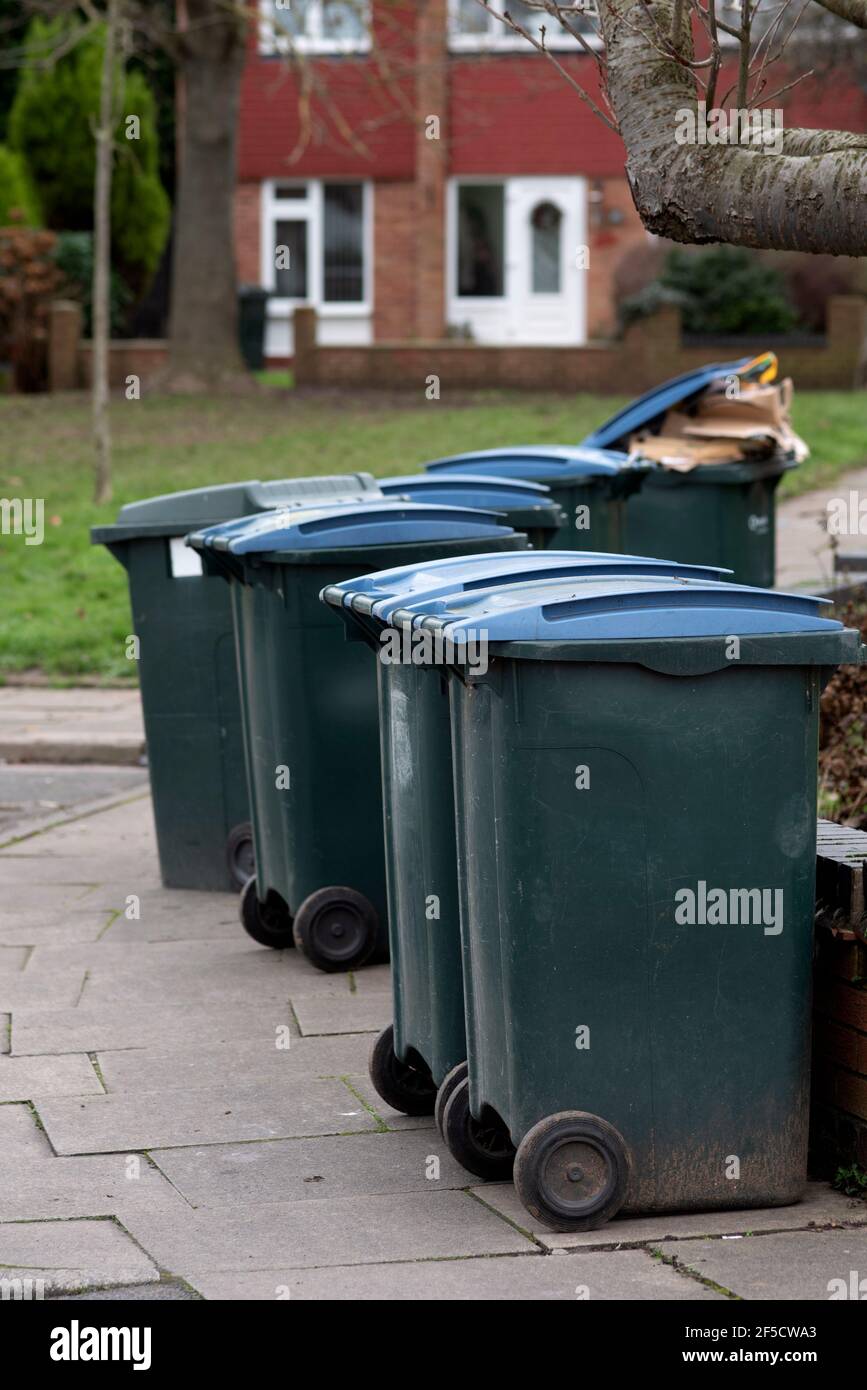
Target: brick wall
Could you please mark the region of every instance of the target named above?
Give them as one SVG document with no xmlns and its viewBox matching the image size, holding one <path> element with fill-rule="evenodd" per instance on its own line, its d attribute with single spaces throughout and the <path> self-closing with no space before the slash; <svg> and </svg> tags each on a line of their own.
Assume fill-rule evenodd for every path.
<svg viewBox="0 0 867 1390">
<path fill-rule="evenodd" d="M 856 1162 L 867 1170 L 867 947 L 862 940 L 836 936 L 819 928 L 814 983 L 814 1021 L 812 1099 L 812 1166 L 818 1175 L 833 1176 L 838 1166 Z"/>
<path fill-rule="evenodd" d="M 376 341 L 415 337 L 418 278 L 416 268 L 417 208 L 417 188 L 412 182 L 380 183 L 376 184 L 374 191 L 374 334 Z"/>
<path fill-rule="evenodd" d="M 637 393 L 703 363 L 746 355 L 750 350 L 734 341 L 687 345 L 681 341 L 679 312 L 670 305 L 653 317 L 632 325 L 621 341 L 601 341 L 580 347 L 492 347 L 459 341 L 379 342 L 370 347 L 315 347 L 315 311 L 306 309 L 296 312 L 296 328 L 302 316 L 313 316 L 313 327 L 305 329 L 301 347 L 296 344 L 295 372 L 297 384 L 423 390 L 428 375 L 439 375 L 442 390 L 493 389 L 591 391 L 601 394 Z M 830 300 L 828 334 L 822 346 L 779 346 L 783 374 L 792 376 L 800 389 L 850 389 L 855 385 L 867 320 L 867 301 L 852 297 L 836 297 Z"/>
<path fill-rule="evenodd" d="M 164 340 L 116 340 L 111 343 L 109 361 L 110 389 L 120 391 L 126 387 L 128 377 L 136 375 L 145 389 L 151 383 L 165 365 L 168 353 L 167 344 Z M 92 344 L 88 339 L 80 343 L 78 351 L 78 381 L 81 388 L 89 387 L 91 381 L 92 361 Z"/>
<path fill-rule="evenodd" d="M 234 225 L 237 272 L 239 283 L 257 285 L 261 283 L 260 241 L 261 231 L 261 185 L 257 182 L 242 182 L 236 187 Z"/>
<path fill-rule="evenodd" d="M 587 332 L 590 339 L 610 337 L 616 329 L 616 308 L 613 289 L 615 271 L 624 255 L 633 247 L 647 248 L 652 244 L 635 208 L 627 181 L 620 177 L 609 177 L 591 183 L 588 215 L 589 227 L 589 261 L 587 285 Z"/>
</svg>

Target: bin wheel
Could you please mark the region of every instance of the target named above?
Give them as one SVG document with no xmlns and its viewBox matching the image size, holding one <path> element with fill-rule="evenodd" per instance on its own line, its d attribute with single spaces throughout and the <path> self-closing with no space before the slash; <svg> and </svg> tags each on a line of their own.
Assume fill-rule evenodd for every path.
<svg viewBox="0 0 867 1390">
<path fill-rule="evenodd" d="M 630 1168 L 629 1151 L 620 1133 L 604 1119 L 585 1112 L 569 1111 L 546 1117 L 530 1129 L 519 1145 L 515 1161 L 514 1180 L 517 1193 L 527 1210 L 556 1231 L 587 1231 L 599 1228 L 617 1214 L 626 1199 Z"/>
<path fill-rule="evenodd" d="M 257 879 L 252 875 L 245 884 L 239 902 L 239 914 L 242 925 L 249 935 L 260 944 L 276 949 L 285 949 L 293 946 L 292 919 L 286 904 L 275 894 L 270 894 L 268 900 L 263 903 L 257 898 Z"/>
<path fill-rule="evenodd" d="M 296 945 L 315 967 L 329 973 L 348 971 L 365 964 L 377 945 L 378 917 L 372 905 L 363 895 L 348 887 L 329 887 L 315 891 L 302 902 L 295 916 L 293 929 Z"/>
<path fill-rule="evenodd" d="M 252 826 L 249 822 L 235 825 L 226 840 L 226 857 L 231 879 L 240 891 L 255 873 L 255 863 L 252 830 Z"/>
<path fill-rule="evenodd" d="M 444 1078 L 438 1090 L 434 1112 L 435 1123 L 440 1135 L 444 1138 L 443 1122 L 444 1112 L 454 1090 L 459 1083 L 468 1077 L 468 1063 L 465 1061 L 460 1063 L 449 1071 Z"/>
<path fill-rule="evenodd" d="M 394 1028 L 390 1024 L 378 1036 L 371 1051 L 369 1062 L 369 1072 L 372 1083 L 379 1096 L 391 1107 L 407 1115 L 427 1115 L 433 1112 L 436 1095 L 436 1087 L 428 1069 L 414 1066 L 400 1060 L 394 1050 Z"/>
<path fill-rule="evenodd" d="M 485 1180 L 504 1180 L 511 1176 L 515 1157 L 515 1150 L 508 1132 L 497 1116 L 480 1122 L 471 1113 L 469 1101 L 469 1081 L 467 1076 L 454 1087 L 443 1112 L 443 1137 L 452 1155 L 468 1171 Z"/>
</svg>

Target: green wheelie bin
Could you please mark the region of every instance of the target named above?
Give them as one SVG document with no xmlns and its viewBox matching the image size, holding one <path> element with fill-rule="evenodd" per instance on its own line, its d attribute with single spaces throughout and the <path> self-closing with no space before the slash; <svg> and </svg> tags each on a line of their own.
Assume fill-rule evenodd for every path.
<svg viewBox="0 0 867 1390">
<path fill-rule="evenodd" d="M 387 559 L 418 562 L 486 550 L 523 550 L 527 540 L 491 514 L 465 508 L 385 501 L 253 519 L 246 530 L 235 525 L 190 536 L 189 542 L 230 575 L 248 756 L 256 871 L 241 895 L 241 921 L 256 941 L 279 949 L 296 943 L 314 965 L 326 971 L 350 970 L 370 959 L 387 959 L 387 922 L 376 676 L 364 643 L 345 641 L 346 634 L 318 600 L 324 586 L 382 566 Z"/>
<path fill-rule="evenodd" d="M 517 1149 L 513 1179 L 531 1216 L 558 1230 L 592 1230 L 616 1214 L 779 1205 L 799 1200 L 806 1176 L 819 695 L 836 664 L 862 661 L 860 635 L 821 615 L 820 601 L 682 576 L 580 577 L 456 595 L 415 625 L 458 646 L 472 635 L 487 642 L 487 669 L 450 682 L 469 1080 L 451 1094 L 442 1118 L 445 1141 L 461 1157 L 469 1115 L 484 1131 L 503 1125 Z"/>
<path fill-rule="evenodd" d="M 684 472 L 656 465 L 648 475 L 641 490 L 631 497 L 625 510 L 625 548 L 669 554 L 683 562 L 720 564 L 730 567 L 737 582 L 758 586 L 774 586 L 776 562 L 776 491 L 785 473 L 798 465 L 793 452 L 777 448 L 768 454 L 703 465 Z M 584 446 L 627 450 L 631 436 L 641 431 L 659 433 L 670 410 L 689 415 L 710 389 L 735 379 L 748 381 L 758 373 L 777 370 L 772 353 L 756 358 L 708 365 L 666 382 L 632 402 L 586 438 Z"/>
<path fill-rule="evenodd" d="M 344 476 L 230 484 L 153 497 L 121 507 L 116 523 L 91 529 L 91 542 L 105 545 L 127 571 L 134 632 L 139 642 L 139 674 L 153 804 L 162 880 L 168 888 L 238 891 L 254 869 L 231 609 L 226 585 L 206 578 L 197 554 L 185 547 L 184 537 L 191 529 L 318 498 L 349 498 L 379 495 L 372 476 L 359 473 Z"/>
<path fill-rule="evenodd" d="M 558 583 L 572 576 L 643 574 L 719 579 L 720 571 L 643 558 L 570 551 L 537 554 L 529 551 L 460 557 L 394 568 L 327 587 L 321 598 L 353 625 L 382 659 L 391 645 L 398 660 L 377 660 L 389 925 L 394 1021 L 378 1037 L 371 1053 L 370 1076 L 377 1093 L 394 1108 L 412 1115 L 434 1111 L 439 1127 L 451 1093 L 466 1080 L 467 1072 L 448 689 L 448 652 L 426 651 L 403 640 L 420 617 L 455 603 L 457 597 L 496 587 L 499 594 L 532 580 Z M 486 1180 L 510 1176 L 515 1152 L 507 1132 L 493 1123 L 481 1129 L 469 1116 L 460 1158 L 467 1169 Z M 463 671 L 459 653 L 454 653 L 455 669 Z"/>
<path fill-rule="evenodd" d="M 623 553 L 626 548 L 625 525 L 627 499 L 640 489 L 652 466 L 647 461 L 630 459 L 625 453 L 609 449 L 542 445 L 492 449 L 457 455 L 428 462 L 424 468 L 437 477 L 468 473 L 506 480 L 526 480 L 546 484 L 552 500 L 562 508 L 565 518 L 549 542 L 550 548 Z"/>
</svg>

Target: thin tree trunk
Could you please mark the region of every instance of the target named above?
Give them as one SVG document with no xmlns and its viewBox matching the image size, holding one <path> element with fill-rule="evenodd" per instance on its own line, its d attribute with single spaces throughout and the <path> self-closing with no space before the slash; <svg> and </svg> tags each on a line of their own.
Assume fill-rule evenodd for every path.
<svg viewBox="0 0 867 1390">
<path fill-rule="evenodd" d="M 181 14 L 179 77 L 182 87 L 182 127 L 179 155 L 168 370 L 162 384 L 176 391 L 211 391 L 250 384 L 239 349 L 236 270 L 234 248 L 234 204 L 236 169 L 236 147 L 241 79 L 245 59 L 247 22 L 242 7 L 227 5 L 224 0 L 187 0 Z"/>
<path fill-rule="evenodd" d="M 110 320 L 111 203 L 114 129 L 114 96 L 116 45 L 122 0 L 109 0 L 106 18 L 106 31 L 101 80 L 99 122 L 96 132 L 96 164 L 94 214 L 94 248 L 92 298 L 93 372 L 92 387 L 93 429 L 96 454 L 96 467 L 94 500 L 98 503 L 108 502 L 112 497 L 109 371 Z"/>
</svg>

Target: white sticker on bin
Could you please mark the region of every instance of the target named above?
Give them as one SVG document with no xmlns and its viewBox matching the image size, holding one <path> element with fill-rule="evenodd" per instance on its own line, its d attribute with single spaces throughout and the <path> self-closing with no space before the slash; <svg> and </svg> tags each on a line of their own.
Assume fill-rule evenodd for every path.
<svg viewBox="0 0 867 1390">
<path fill-rule="evenodd" d="M 201 576 L 203 572 L 201 557 L 195 550 L 186 546 L 183 537 L 174 537 L 169 540 L 169 546 L 171 573 L 173 577 L 177 578 Z"/>
</svg>

